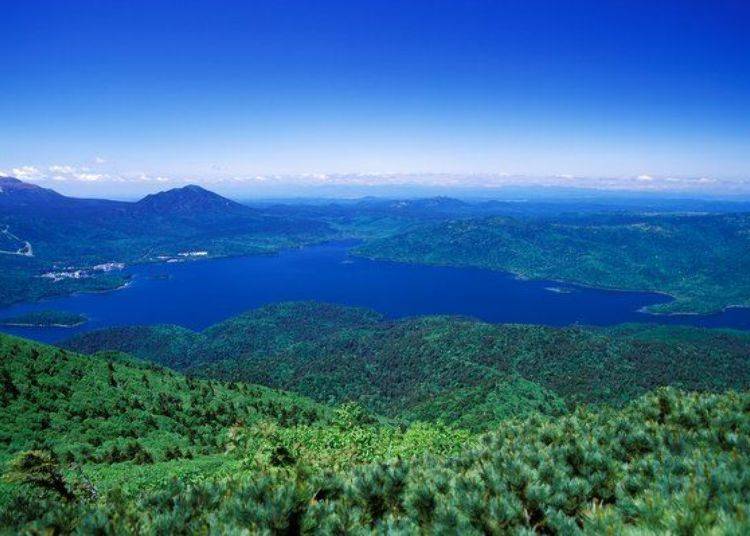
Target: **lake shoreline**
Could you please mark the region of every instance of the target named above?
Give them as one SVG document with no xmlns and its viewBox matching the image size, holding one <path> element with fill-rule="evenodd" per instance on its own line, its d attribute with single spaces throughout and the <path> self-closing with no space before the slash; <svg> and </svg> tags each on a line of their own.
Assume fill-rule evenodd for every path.
<svg viewBox="0 0 750 536">
<path fill-rule="evenodd" d="M 670 300 L 660 304 L 647 305 L 637 309 L 636 312 L 656 317 L 678 317 L 682 316 L 703 317 L 722 314 L 732 309 L 745 309 L 750 310 L 750 305 L 737 305 L 731 304 L 718 309 L 705 311 L 663 312 L 650 310 L 656 306 L 668 304 L 678 300 L 675 296 L 665 291 L 646 289 L 631 289 L 596 285 L 569 280 L 531 276 L 523 273 L 485 267 L 468 264 L 455 264 L 435 262 L 423 262 L 391 259 L 386 257 L 375 257 L 357 253 L 353 251 L 349 253 L 354 257 L 377 262 L 390 262 L 414 265 L 435 266 L 449 268 L 470 268 L 504 274 L 519 280 L 565 285 L 581 289 L 588 289 L 622 293 L 651 294 L 664 297 Z M 559 294 L 564 294 L 564 292 L 549 291 Z"/>
<path fill-rule="evenodd" d="M 185 264 L 191 262 L 202 262 L 236 258 L 249 258 L 269 256 L 276 256 L 284 252 L 300 250 L 321 245 L 342 243 L 353 244 L 362 241 L 349 239 L 333 239 L 313 242 L 266 251 L 260 251 L 253 253 L 241 253 L 222 255 L 178 258 L 137 260 L 129 263 L 122 261 L 124 265 L 123 271 L 131 267 L 154 265 Z M 65 297 L 87 294 L 97 294 L 114 292 L 128 288 L 132 283 L 132 276 L 128 275 L 126 282 L 115 287 L 92 290 L 79 289 L 66 292 L 47 294 L 36 298 L 16 300 L 0 304 L 0 311 L 21 304 L 40 303 Z M 168 262 L 171 260 L 178 260 L 178 262 Z"/>
<path fill-rule="evenodd" d="M 251 255 L 211 258 L 214 262 L 150 263 L 129 266 L 129 281 L 113 289 L 79 292 L 68 296 L 25 303 L 0 311 L 7 318 L 44 309 L 54 309 L 78 313 L 91 319 L 85 327 L 59 329 L 7 326 L 7 330 L 49 342 L 78 333 L 112 326 L 173 324 L 199 331 L 224 319 L 267 304 L 294 301 L 314 301 L 369 308 L 389 318 L 441 316 L 471 317 L 492 324 L 548 325 L 558 327 L 575 325 L 608 326 L 626 323 L 676 324 L 750 330 L 750 316 L 744 313 L 727 316 L 641 314 L 637 310 L 649 304 L 663 303 L 664 298 L 656 293 L 593 287 L 562 281 L 517 278 L 513 273 L 474 267 L 461 267 L 371 259 L 352 254 L 352 242 L 328 241 L 321 245 L 287 249 L 267 255 Z M 570 289 L 570 292 L 551 292 L 552 287 Z M 36 323 L 30 317 L 24 324 Z"/>
<path fill-rule="evenodd" d="M 88 321 L 84 321 L 74 324 L 59 324 L 55 323 L 49 324 L 18 323 L 10 323 L 12 322 L 4 323 L 0 322 L 0 327 L 10 327 L 31 328 L 35 329 L 54 328 L 74 328 L 79 327 L 86 324 Z"/>
</svg>

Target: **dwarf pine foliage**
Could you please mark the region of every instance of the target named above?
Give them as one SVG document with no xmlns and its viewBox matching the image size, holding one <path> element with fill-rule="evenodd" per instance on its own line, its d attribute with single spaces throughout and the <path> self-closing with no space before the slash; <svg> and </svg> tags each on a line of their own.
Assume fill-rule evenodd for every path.
<svg viewBox="0 0 750 536">
<path fill-rule="evenodd" d="M 749 393 L 693 394 L 667 388 L 658 390 L 620 409 L 581 409 L 560 417 L 533 416 L 505 423 L 494 431 L 471 440 L 447 430 L 439 433 L 458 448 L 424 448 L 422 453 L 397 451 L 404 432 L 383 441 L 378 423 L 352 421 L 357 411 L 345 410 L 314 436 L 306 425 L 288 427 L 283 433 L 269 425 L 233 431 L 232 449 L 223 456 L 237 459 L 239 470 L 227 477 L 174 478 L 153 489 L 126 496 L 114 489 L 95 500 L 81 496 L 73 502 L 56 492 L 31 485 L 22 485 L 2 513 L 1 524 L 19 531 L 51 530 L 60 532 L 158 534 L 521 534 L 528 533 L 571 534 L 673 533 L 743 534 L 750 530 L 750 399 Z M 378 441 L 394 443 L 396 454 L 389 457 Z M 376 436 L 361 440 L 358 448 L 347 436 Z M 345 462 L 330 464 L 338 451 Z"/>
</svg>

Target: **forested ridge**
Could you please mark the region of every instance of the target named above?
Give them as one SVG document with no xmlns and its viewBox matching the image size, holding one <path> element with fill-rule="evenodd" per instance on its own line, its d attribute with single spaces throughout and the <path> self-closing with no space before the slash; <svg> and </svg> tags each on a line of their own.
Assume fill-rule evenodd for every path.
<svg viewBox="0 0 750 536">
<path fill-rule="evenodd" d="M 182 485 L 246 471 L 248 475 L 259 468 L 314 457 L 331 468 L 400 456 L 410 457 L 430 452 L 439 455 L 455 453 L 472 441 L 470 433 L 442 426 L 395 426 L 354 406 L 326 407 L 299 396 L 254 385 L 197 379 L 113 351 L 90 357 L 0 334 L 0 383 L 0 466 L 5 477 L 0 486 L 0 528 L 36 532 L 48 527 L 70 532 L 83 521 L 75 511 L 104 504 L 105 499 L 134 506 L 137 499 L 178 479 Z"/>
<path fill-rule="evenodd" d="M 629 212 L 620 214 L 572 215 L 541 219 L 522 219 L 502 217 L 456 220 L 425 225 L 367 242 L 357 249 L 357 253 L 369 258 L 428 264 L 477 267 L 505 271 L 529 278 L 558 280 L 605 288 L 663 292 L 675 298 L 672 302 L 651 306 L 650 311 L 665 313 L 713 313 L 731 306 L 750 306 L 750 217 L 746 214 L 668 214 Z"/>
<path fill-rule="evenodd" d="M 199 333 L 171 327 L 114 328 L 82 335 L 67 342 L 66 347 L 89 354 L 104 349 L 125 351 L 202 377 L 247 381 L 295 392 L 325 403 L 357 402 L 372 412 L 407 421 L 443 422 L 474 430 L 484 430 L 512 416 L 539 411 L 553 416 L 580 403 L 622 405 L 656 388 L 669 385 L 690 390 L 721 391 L 728 388 L 750 388 L 750 336 L 738 331 L 634 325 L 604 328 L 495 325 L 458 317 L 427 317 L 390 321 L 366 309 L 308 302 L 294 302 L 263 307 L 225 321 Z"/>
</svg>

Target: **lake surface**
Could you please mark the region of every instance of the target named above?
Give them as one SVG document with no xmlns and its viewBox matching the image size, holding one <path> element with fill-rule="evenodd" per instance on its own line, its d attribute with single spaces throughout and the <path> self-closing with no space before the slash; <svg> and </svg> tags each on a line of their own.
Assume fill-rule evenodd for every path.
<svg viewBox="0 0 750 536">
<path fill-rule="evenodd" d="M 519 280 L 508 274 L 478 269 L 438 267 L 365 260 L 347 255 L 351 244 L 336 243 L 283 252 L 272 256 L 254 256 L 179 263 L 139 265 L 127 269 L 133 276 L 132 284 L 125 289 L 97 294 L 80 294 L 0 309 L 0 318 L 32 311 L 55 309 L 85 314 L 91 321 L 78 328 L 0 328 L 4 332 L 48 342 L 53 342 L 85 331 L 118 325 L 172 323 L 199 330 L 244 311 L 269 303 L 290 300 L 316 300 L 371 308 L 393 318 L 431 314 L 465 315 L 496 323 L 531 323 L 557 326 L 573 324 L 608 325 L 626 322 L 650 322 L 750 329 L 750 309 L 732 309 L 716 315 L 655 316 L 637 312 L 643 306 L 668 301 L 667 297 L 658 294 L 590 289 L 555 282 Z"/>
</svg>

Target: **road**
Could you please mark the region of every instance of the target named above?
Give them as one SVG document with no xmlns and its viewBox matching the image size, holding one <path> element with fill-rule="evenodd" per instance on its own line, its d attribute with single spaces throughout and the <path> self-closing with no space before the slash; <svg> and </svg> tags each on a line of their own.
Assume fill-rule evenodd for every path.
<svg viewBox="0 0 750 536">
<path fill-rule="evenodd" d="M 3 229 L 0 229 L 0 233 L 8 239 L 12 241 L 23 242 L 23 246 L 15 251 L 0 250 L 0 254 L 6 254 L 23 256 L 30 257 L 34 257 L 33 248 L 30 242 L 22 240 L 13 234 L 9 230 L 9 226 L 6 225 Z"/>
</svg>

